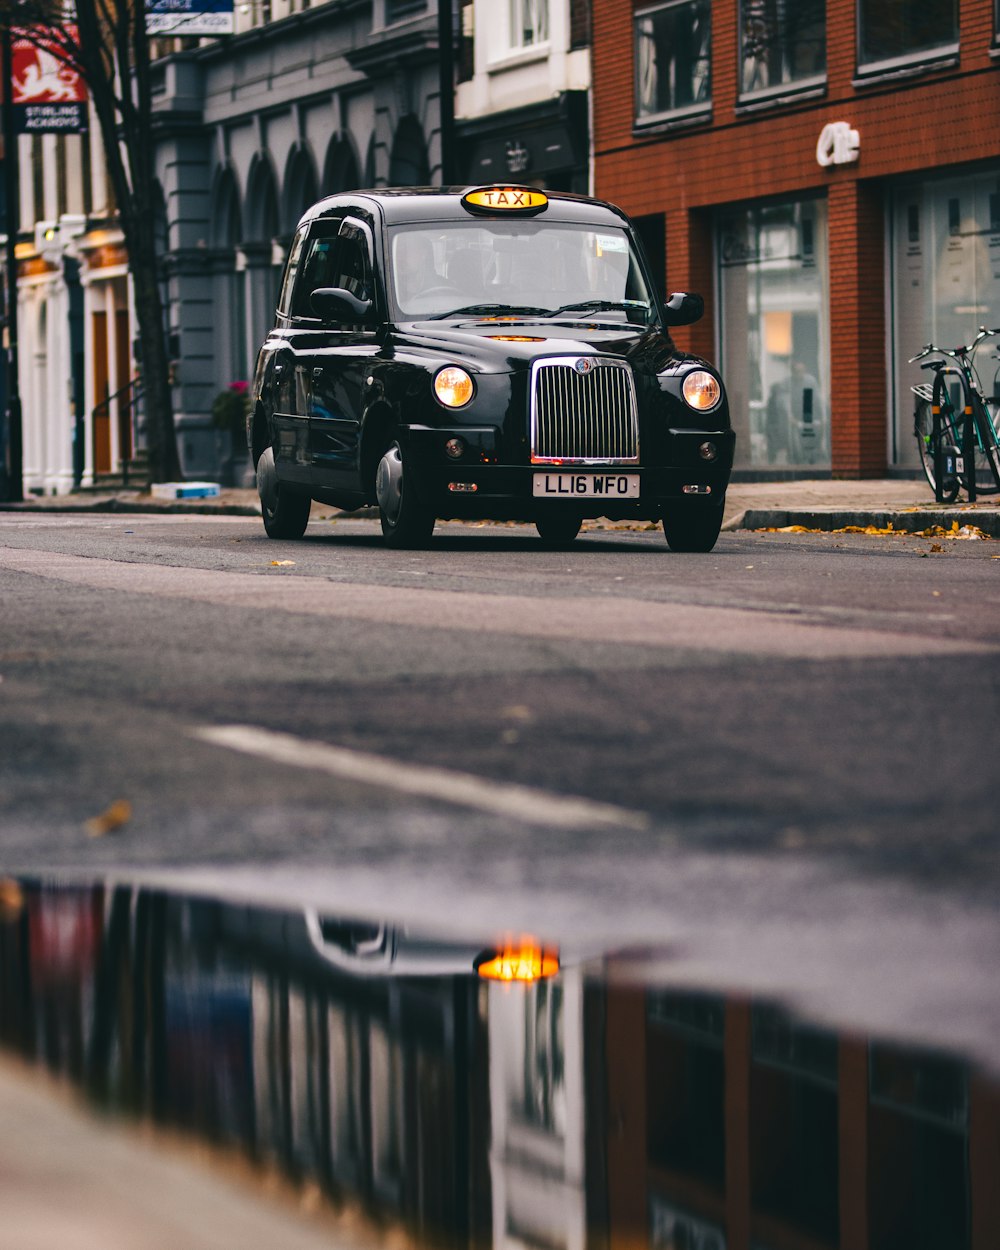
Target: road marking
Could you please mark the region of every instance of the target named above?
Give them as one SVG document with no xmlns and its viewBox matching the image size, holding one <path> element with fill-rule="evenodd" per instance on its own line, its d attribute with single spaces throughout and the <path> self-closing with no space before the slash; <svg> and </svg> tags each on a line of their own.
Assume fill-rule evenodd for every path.
<svg viewBox="0 0 1000 1250">
<path fill-rule="evenodd" d="M 226 725 L 196 728 L 193 735 L 203 741 L 281 764 L 318 771 L 349 781 L 488 812 L 527 823 L 566 828 L 601 825 L 640 830 L 647 828 L 650 820 L 646 814 L 574 796 L 563 796 L 526 786 L 490 781 L 473 775 L 432 766 L 414 765 L 390 758 L 246 725 Z"/>
<path fill-rule="evenodd" d="M 224 607 L 368 622 L 378 626 L 401 626 L 409 630 L 456 631 L 515 637 L 654 648 L 663 650 L 742 654 L 781 659 L 850 660 L 996 653 L 997 646 L 969 640 L 942 638 L 938 632 L 918 634 L 855 626 L 835 626 L 797 619 L 779 611 L 660 602 L 620 596 L 495 594 L 331 580 L 262 565 L 257 572 L 238 572 L 68 555 L 64 553 L 0 546 L 0 568 L 101 590 L 202 602 Z"/>
</svg>

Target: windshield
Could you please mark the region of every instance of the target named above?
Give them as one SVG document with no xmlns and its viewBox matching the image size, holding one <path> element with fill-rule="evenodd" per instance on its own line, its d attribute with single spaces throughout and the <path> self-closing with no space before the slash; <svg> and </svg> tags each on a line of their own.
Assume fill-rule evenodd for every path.
<svg viewBox="0 0 1000 1250">
<path fill-rule="evenodd" d="M 578 225 L 531 222 L 477 221 L 397 227 L 389 231 L 393 295 L 401 320 L 439 318 L 455 315 L 556 317 L 585 315 L 646 325 L 654 318 L 653 301 L 626 231 L 612 226 L 595 229 Z"/>
</svg>

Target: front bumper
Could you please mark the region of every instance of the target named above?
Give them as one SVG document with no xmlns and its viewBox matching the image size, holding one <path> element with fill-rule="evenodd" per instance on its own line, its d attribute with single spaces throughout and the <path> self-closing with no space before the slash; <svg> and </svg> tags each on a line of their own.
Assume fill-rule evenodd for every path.
<svg viewBox="0 0 1000 1250">
<path fill-rule="evenodd" d="M 436 516 L 505 520 L 532 520 L 544 514 L 568 511 L 582 517 L 605 517 L 610 519 L 658 520 L 666 507 L 682 502 L 687 506 L 722 507 L 731 472 L 735 439 L 732 431 L 669 431 L 662 439 L 663 462 L 654 464 L 588 465 L 500 464 L 498 433 L 490 427 L 442 429 L 410 427 L 406 439 L 408 483 Z M 639 476 L 638 498 L 588 497 L 570 493 L 537 498 L 532 491 L 535 474 L 561 474 L 623 474 Z M 443 451 L 446 441 L 460 435 L 467 448 L 460 459 L 450 460 Z M 707 462 L 698 450 L 708 440 L 716 446 L 716 459 Z"/>
</svg>

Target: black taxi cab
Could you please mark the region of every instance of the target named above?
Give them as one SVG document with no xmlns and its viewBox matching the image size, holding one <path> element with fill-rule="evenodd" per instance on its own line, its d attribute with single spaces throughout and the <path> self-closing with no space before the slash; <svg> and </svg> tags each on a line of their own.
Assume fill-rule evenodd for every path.
<svg viewBox="0 0 1000 1250">
<path fill-rule="evenodd" d="M 384 540 L 390 547 L 420 547 L 429 541 L 437 518 L 533 521 L 543 542 L 559 547 L 574 541 L 585 517 L 660 522 L 671 550 L 709 551 L 719 534 L 735 444 L 725 391 L 718 372 L 704 360 L 676 349 L 669 327 L 695 322 L 704 310 L 700 296 L 680 292 L 662 301 L 636 235 L 624 212 L 598 200 L 524 187 L 498 187 L 386 189 L 340 194 L 322 200 L 303 214 L 290 248 L 273 327 L 258 355 L 246 427 L 267 534 L 285 540 L 303 536 L 313 500 L 350 510 L 377 503 Z"/>
</svg>

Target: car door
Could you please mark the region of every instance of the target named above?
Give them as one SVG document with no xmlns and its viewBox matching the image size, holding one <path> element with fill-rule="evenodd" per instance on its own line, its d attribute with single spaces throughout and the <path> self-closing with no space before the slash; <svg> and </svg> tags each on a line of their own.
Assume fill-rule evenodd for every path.
<svg viewBox="0 0 1000 1250">
<path fill-rule="evenodd" d="M 358 218 L 347 216 L 339 225 L 330 281 L 327 285 L 347 291 L 357 299 L 371 301 L 371 313 L 357 321 L 324 321 L 321 340 L 309 356 L 309 459 L 314 482 L 328 489 L 359 494 L 364 490 L 360 478 L 360 447 L 363 388 L 373 359 L 380 351 L 377 332 L 381 317 L 373 275 L 374 240 L 369 225 Z"/>
<path fill-rule="evenodd" d="M 272 357 L 268 366 L 271 378 L 273 440 L 277 473 L 282 479 L 307 484 L 313 481 L 309 440 L 309 416 L 312 404 L 312 373 L 315 366 L 313 356 L 323 345 L 323 327 L 311 304 L 312 290 L 332 284 L 337 240 L 342 218 L 316 220 L 294 239 L 278 308 L 280 326 L 272 335 L 268 345 Z"/>
</svg>

